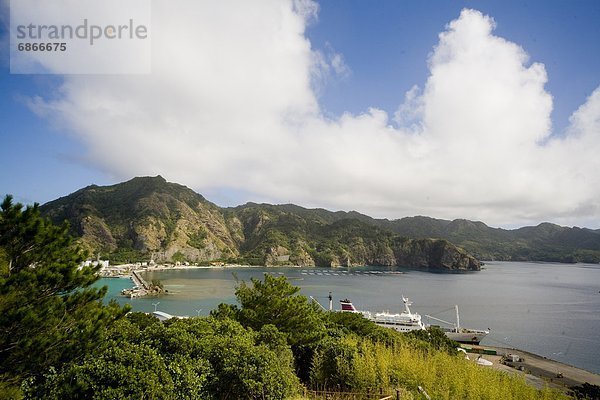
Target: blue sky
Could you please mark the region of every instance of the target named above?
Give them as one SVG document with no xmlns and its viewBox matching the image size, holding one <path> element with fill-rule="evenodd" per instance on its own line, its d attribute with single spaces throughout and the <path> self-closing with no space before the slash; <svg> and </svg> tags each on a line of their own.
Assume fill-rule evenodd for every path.
<svg viewBox="0 0 600 400">
<path fill-rule="evenodd" d="M 6 45 L 8 8 L 3 8 L 3 45 L 0 72 L 0 192 L 13 194 L 18 201 L 43 203 L 91 184 L 113 184 L 138 175 L 157 175 L 191 187 L 219 205 L 236 205 L 247 201 L 292 202 L 305 206 L 358 211 L 390 218 L 421 214 L 435 217 L 480 219 L 492 225 L 509 227 L 546 221 L 600 228 L 598 195 L 590 188 L 599 178 L 593 163 L 579 171 L 577 165 L 593 155 L 589 145 L 576 144 L 566 150 L 558 144 L 512 171 L 497 172 L 515 159 L 528 158 L 516 134 L 506 148 L 493 144 L 499 130 L 482 140 L 482 154 L 502 148 L 504 153 L 479 172 L 472 167 L 489 163 L 484 156 L 478 164 L 466 164 L 444 176 L 444 167 L 430 162 L 446 151 L 430 124 L 453 124 L 457 121 L 427 121 L 428 112 L 418 117 L 420 130 L 414 132 L 393 117 L 415 84 L 419 101 L 432 105 L 435 89 L 431 57 L 452 20 L 461 25 L 495 22 L 490 36 L 521 47 L 530 59 L 522 64 L 523 75 L 534 62 L 543 65 L 546 76 L 533 81 L 541 104 L 551 98 L 551 104 L 532 111 L 542 126 L 545 113 L 550 115 L 552 127 L 531 139 L 538 144 L 554 136 L 565 137 L 572 127 L 568 119 L 600 86 L 600 2 L 596 1 L 363 1 L 333 0 L 313 5 L 283 7 L 268 0 L 256 3 L 257 12 L 243 32 L 238 21 L 245 16 L 240 6 L 227 10 L 215 3 L 153 3 L 153 19 L 172 13 L 185 29 L 185 14 L 204 16 L 220 10 L 217 23 L 207 19 L 201 27 L 189 25 L 188 35 L 182 40 L 179 65 L 169 64 L 159 45 L 170 33 L 167 21 L 155 30 L 153 74 L 145 84 L 140 77 L 10 75 Z M 115 122 L 110 109 L 116 98 L 151 117 Z M 103 117 L 76 103 L 89 88 L 97 88 L 89 96 L 109 110 Z M 545 176 L 543 163 L 563 163 L 572 176 L 559 169 Z M 165 92 L 164 104 L 147 102 L 147 85 L 158 98 Z M 538 187 L 517 176 L 521 170 L 534 181 L 547 180 L 549 184 Z M 593 122 L 596 105 L 591 102 L 582 120 Z M 198 45 L 199 37 L 214 37 L 214 44 Z M 480 12 L 470 18 L 460 16 L 463 8 Z M 368 131 L 381 147 L 369 148 Z M 593 136 L 596 124 L 578 128 Z M 281 25 L 277 38 L 265 28 Z M 69 114 L 70 108 L 88 119 L 81 121 Z M 188 96 L 196 108 L 177 103 Z M 472 102 L 457 89 L 457 101 Z M 472 193 L 492 193 L 478 202 Z M 208 60 L 222 67 L 204 69 Z M 565 191 L 583 193 L 578 197 L 566 197 Z M 185 77 L 191 85 L 179 84 L 177 76 Z M 424 174 L 421 181 L 410 180 L 413 175 Z M 519 91 L 506 98 L 519 98 Z M 388 125 L 396 131 L 385 133 Z"/>
<path fill-rule="evenodd" d="M 318 22 L 310 26 L 308 35 L 315 46 L 324 47 L 328 43 L 341 53 L 352 70 L 352 76 L 342 82 L 335 82 L 324 91 L 321 102 L 328 111 L 337 114 L 347 111 L 358 113 L 373 105 L 393 113 L 402 99 L 404 92 L 427 78 L 427 57 L 438 40 L 438 35 L 447 23 L 456 18 L 462 8 L 473 8 L 493 17 L 497 23 L 496 34 L 522 46 L 533 61 L 544 63 L 549 77 L 546 87 L 554 97 L 553 121 L 557 133 L 564 129 L 572 112 L 583 102 L 600 83 L 600 1 L 566 1 L 562 0 L 532 1 L 381 1 L 376 4 L 362 0 L 333 0 L 320 3 Z"/>
</svg>

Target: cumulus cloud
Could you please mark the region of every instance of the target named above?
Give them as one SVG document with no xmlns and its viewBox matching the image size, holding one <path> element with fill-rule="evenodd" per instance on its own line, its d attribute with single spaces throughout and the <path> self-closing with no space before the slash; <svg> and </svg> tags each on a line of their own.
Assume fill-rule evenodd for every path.
<svg viewBox="0 0 600 400">
<path fill-rule="evenodd" d="M 327 43 L 324 50 L 313 50 L 312 55 L 312 89 L 317 97 L 326 89 L 328 84 L 333 80 L 343 80 L 347 78 L 351 75 L 351 69 L 346 63 L 342 54 L 335 51 L 331 45 Z"/>
<path fill-rule="evenodd" d="M 314 50 L 305 35 L 306 24 L 316 20 L 318 7 L 311 1 L 209 2 L 159 0 L 153 3 L 151 76 L 66 76 L 57 99 L 32 99 L 32 108 L 61 124 L 88 146 L 87 161 L 123 180 L 135 175 L 159 174 L 203 192 L 246 193 L 240 202 L 255 199 L 347 210 L 353 209 L 376 216 L 397 217 L 420 214 L 438 217 L 479 219 L 495 226 L 534 223 L 546 220 L 570 224 L 584 224 L 600 217 L 597 155 L 600 145 L 600 88 L 573 114 L 567 136 L 551 137 L 552 96 L 543 88 L 548 79 L 543 64 L 529 62 L 525 49 L 494 35 L 495 20 L 474 10 L 463 10 L 457 19 L 449 23 L 429 57 L 430 74 L 426 82 L 411 89 L 393 117 L 373 107 L 358 115 L 345 114 L 333 119 L 320 114 L 314 81 L 316 71 L 330 71 L 342 75 L 350 73 L 340 53 Z"/>
</svg>

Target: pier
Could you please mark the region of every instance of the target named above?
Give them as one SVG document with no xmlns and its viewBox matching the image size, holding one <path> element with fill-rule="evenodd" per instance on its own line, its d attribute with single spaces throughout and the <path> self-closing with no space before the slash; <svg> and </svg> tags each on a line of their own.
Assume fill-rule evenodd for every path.
<svg viewBox="0 0 600 400">
<path fill-rule="evenodd" d="M 131 298 L 147 296 L 151 292 L 151 288 L 149 284 L 140 276 L 139 271 L 132 270 L 131 278 L 134 284 L 134 288 L 129 289 L 125 289 L 120 293 Z"/>
<path fill-rule="evenodd" d="M 492 368 L 512 373 L 523 374 L 528 383 L 540 389 L 547 386 L 565 391 L 571 386 L 579 386 L 586 382 L 593 385 L 600 385 L 600 375 L 538 355 L 521 350 L 502 347 L 490 346 L 475 346 L 463 345 L 462 347 L 468 352 L 480 355 L 487 360 L 493 362 Z M 470 355 L 472 359 L 476 358 Z"/>
<path fill-rule="evenodd" d="M 134 281 L 135 285 L 146 290 L 149 290 L 150 288 L 146 281 L 140 276 L 139 277 L 138 271 L 132 271 L 132 280 Z"/>
</svg>

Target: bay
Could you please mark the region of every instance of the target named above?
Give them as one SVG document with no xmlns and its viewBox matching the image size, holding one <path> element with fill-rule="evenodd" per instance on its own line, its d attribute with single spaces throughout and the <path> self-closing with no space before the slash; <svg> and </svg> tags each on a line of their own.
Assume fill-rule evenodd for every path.
<svg viewBox="0 0 600 400">
<path fill-rule="evenodd" d="M 451 321 L 455 320 L 453 305 L 459 305 L 461 326 L 491 331 L 481 344 L 512 347 L 521 349 L 600 374 L 600 266 L 585 264 L 521 263 L 517 262 L 488 262 L 481 272 L 457 274 L 442 274 L 413 270 L 403 270 L 401 274 L 389 274 L 384 268 L 362 267 L 348 269 L 235 267 L 153 271 L 146 272 L 146 280 L 160 279 L 170 294 L 156 298 L 127 299 L 119 295 L 121 289 L 132 286 L 129 279 L 101 279 L 100 284 L 109 286 L 108 299 L 116 299 L 120 304 L 130 303 L 135 311 L 149 312 L 156 309 L 176 315 L 206 315 L 220 303 L 235 303 L 234 293 L 236 281 L 262 277 L 264 273 L 287 277 L 293 284 L 299 286 L 302 294 L 314 297 L 327 308 L 327 295 L 331 290 L 334 301 L 334 309 L 339 309 L 339 299 L 351 299 L 357 308 L 365 310 L 398 312 L 403 309 L 402 296 L 409 297 L 412 302 L 412 311 Z"/>
</svg>

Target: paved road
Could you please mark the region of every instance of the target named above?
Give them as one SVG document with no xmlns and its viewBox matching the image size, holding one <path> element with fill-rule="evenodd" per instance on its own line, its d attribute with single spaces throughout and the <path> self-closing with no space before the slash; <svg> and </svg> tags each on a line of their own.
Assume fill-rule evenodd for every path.
<svg viewBox="0 0 600 400">
<path fill-rule="evenodd" d="M 497 369 L 511 372 L 524 374 L 527 381 L 531 384 L 539 388 L 546 386 L 563 389 L 573 386 L 581 385 L 585 382 L 596 385 L 600 385 L 600 375 L 552 360 L 524 351 L 499 347 L 489 346 L 483 346 L 486 348 L 495 349 L 499 356 L 494 356 L 484 355 L 483 358 L 493 362 L 493 367 Z M 506 365 L 500 364 L 501 355 L 516 354 L 523 360 L 519 362 L 511 362 Z M 474 359 L 477 357 L 471 354 L 470 359 Z"/>
</svg>

